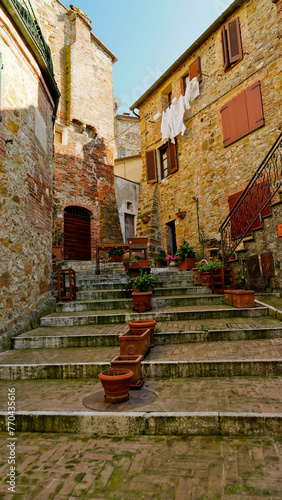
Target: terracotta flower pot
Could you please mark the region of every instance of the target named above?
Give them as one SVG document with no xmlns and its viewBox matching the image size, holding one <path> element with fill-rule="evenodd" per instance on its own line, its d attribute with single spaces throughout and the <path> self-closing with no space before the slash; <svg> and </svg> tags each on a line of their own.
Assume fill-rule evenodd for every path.
<svg viewBox="0 0 282 500">
<path fill-rule="evenodd" d="M 162 260 L 155 260 L 155 264 L 157 268 L 159 268 L 163 266 L 163 264 Z"/>
<path fill-rule="evenodd" d="M 123 260 L 123 255 L 110 255 L 109 257 L 109 261 L 112 262 L 122 262 Z"/>
<path fill-rule="evenodd" d="M 251 308 L 255 306 L 254 301 L 255 291 L 249 290 L 227 290 L 225 291 L 224 292 L 225 300 L 226 304 L 231 305 L 238 308 Z"/>
<path fill-rule="evenodd" d="M 183 271 L 190 270 L 194 268 L 195 268 L 196 263 L 196 259 L 194 258 L 186 258 L 183 260 L 178 262 L 179 269 Z"/>
<path fill-rule="evenodd" d="M 141 334 L 135 334 L 129 330 L 128 330 L 123 334 L 118 337 L 119 342 L 120 346 L 120 356 L 136 355 L 140 355 L 144 358 L 147 353 L 150 349 L 150 330 L 148 329 Z"/>
<path fill-rule="evenodd" d="M 64 259 L 64 251 L 63 246 L 52 246 L 52 254 L 55 255 L 55 259 L 56 261 L 60 261 Z"/>
<path fill-rule="evenodd" d="M 129 355 L 125 356 L 125 355 L 122 356 L 120 355 L 111 360 L 111 364 L 113 368 L 119 370 L 124 369 L 128 369 L 132 371 L 133 372 L 133 376 L 131 382 L 131 386 L 133 385 L 137 385 L 141 378 L 141 365 L 142 355 Z"/>
<path fill-rule="evenodd" d="M 143 292 L 135 291 L 137 292 L 132 292 L 133 304 L 133 309 L 140 313 L 144 312 L 151 309 L 151 305 L 152 291 L 147 292 Z"/>
<path fill-rule="evenodd" d="M 211 275 L 209 271 L 208 272 L 204 272 L 202 270 L 200 274 L 201 284 L 202 286 L 206 286 L 210 287 L 211 285 Z"/>
<path fill-rule="evenodd" d="M 135 334 L 141 334 L 148 329 L 150 330 L 150 346 L 151 348 L 154 344 L 154 332 L 156 325 L 156 321 L 154 320 L 133 320 L 135 321 L 131 321 L 127 324 L 129 324 L 130 331 Z"/>
<path fill-rule="evenodd" d="M 111 403 L 118 403 L 126 401 L 129 399 L 129 390 L 131 381 L 133 376 L 133 372 L 128 369 L 110 369 L 102 372 L 98 376 L 103 386 L 105 394 L 105 401 Z"/>
<path fill-rule="evenodd" d="M 194 268 L 192 269 L 193 273 L 193 279 L 194 285 L 201 285 L 201 281 L 200 272 L 198 268 Z"/>
</svg>

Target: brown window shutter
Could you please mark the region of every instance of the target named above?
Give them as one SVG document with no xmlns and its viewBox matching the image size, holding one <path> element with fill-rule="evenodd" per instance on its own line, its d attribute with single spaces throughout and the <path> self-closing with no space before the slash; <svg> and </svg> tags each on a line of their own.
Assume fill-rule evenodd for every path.
<svg viewBox="0 0 282 500">
<path fill-rule="evenodd" d="M 249 127 L 247 111 L 246 100 L 246 93 L 247 92 L 243 91 L 230 101 L 231 113 L 231 122 L 230 120 L 231 128 L 231 133 L 235 140 L 246 135 L 249 131 Z"/>
<path fill-rule="evenodd" d="M 221 113 L 223 132 L 223 145 L 226 146 L 233 142 L 233 138 L 231 134 L 230 119 L 229 104 L 227 104 L 221 108 Z"/>
<path fill-rule="evenodd" d="M 169 139 L 168 146 L 168 170 L 169 174 L 171 174 L 177 171 L 178 169 L 177 155 L 176 144 L 173 144 Z"/>
<path fill-rule="evenodd" d="M 226 27 L 229 57 L 230 64 L 242 59 L 243 55 L 241 39 L 240 31 L 239 18 L 235 18 L 227 23 Z"/>
<path fill-rule="evenodd" d="M 155 150 L 151 150 L 146 152 L 146 157 L 147 177 L 147 182 L 149 183 L 153 183 L 157 182 L 157 174 L 156 159 L 156 155 Z"/>
<path fill-rule="evenodd" d="M 200 57 L 197 57 L 189 67 L 189 75 L 190 81 L 195 77 L 197 77 L 199 83 L 202 79 L 201 68 L 201 62 Z"/>
<path fill-rule="evenodd" d="M 225 27 L 223 27 L 221 33 L 222 49 L 223 53 L 223 57 L 224 71 L 229 67 L 229 63 L 228 52 L 227 43 L 226 32 Z"/>
<path fill-rule="evenodd" d="M 256 81 L 255 83 L 246 89 L 246 95 L 247 109 L 249 125 L 249 131 L 252 131 L 260 127 L 265 123 L 263 111 L 262 99 L 261 95 L 260 82 Z"/>
</svg>

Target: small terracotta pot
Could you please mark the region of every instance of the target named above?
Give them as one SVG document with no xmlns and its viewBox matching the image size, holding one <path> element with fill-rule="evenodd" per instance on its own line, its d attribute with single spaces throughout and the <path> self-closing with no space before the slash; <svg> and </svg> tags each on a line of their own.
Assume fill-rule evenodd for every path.
<svg viewBox="0 0 282 500">
<path fill-rule="evenodd" d="M 184 260 L 180 261 L 178 261 L 178 265 L 180 270 L 184 271 L 186 270 L 190 270 L 194 268 L 196 264 L 196 259 L 194 258 L 185 258 Z"/>
<path fill-rule="evenodd" d="M 156 325 L 156 321 L 154 320 L 133 320 L 135 321 L 131 321 L 127 324 L 129 324 L 130 331 L 135 334 L 141 334 L 148 329 L 150 330 L 150 346 L 151 348 L 154 344 L 154 332 Z"/>
<path fill-rule="evenodd" d="M 103 386 L 105 394 L 105 401 L 111 403 L 118 403 L 126 401 L 129 399 L 129 390 L 131 381 L 133 376 L 133 372 L 128 369 L 110 369 L 102 372 L 98 376 Z"/>
<path fill-rule="evenodd" d="M 135 385 L 136 383 L 137 385 L 140 380 L 141 376 L 141 365 L 142 355 L 129 355 L 125 356 L 125 355 L 122 356 L 120 355 L 111 360 L 111 364 L 113 368 L 118 370 L 123 369 L 128 369 L 132 371 L 133 372 L 133 376 L 131 381 L 131 385 Z"/>
<path fill-rule="evenodd" d="M 137 292 L 132 292 L 133 304 L 133 309 L 140 313 L 144 312 L 151 309 L 151 303 L 152 293 L 151 291 L 147 292 L 143 292 L 135 291 Z"/>
</svg>

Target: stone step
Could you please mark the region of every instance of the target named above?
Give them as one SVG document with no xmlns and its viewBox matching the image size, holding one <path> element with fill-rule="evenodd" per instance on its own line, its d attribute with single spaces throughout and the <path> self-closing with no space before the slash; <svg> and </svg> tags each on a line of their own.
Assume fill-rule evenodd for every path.
<svg viewBox="0 0 282 500">
<path fill-rule="evenodd" d="M 78 314 L 74 312 L 64 313 L 63 312 L 51 314 L 40 319 L 40 326 L 45 327 L 56 327 L 73 326 L 94 325 L 117 324 L 128 323 L 129 321 L 143 319 L 153 319 L 157 321 L 178 321 L 214 319 L 229 318 L 255 318 L 263 316 L 268 316 L 268 311 L 267 307 L 260 307 L 240 309 L 224 305 L 218 306 L 194 306 L 190 308 L 184 307 L 162 309 L 155 309 L 146 313 L 136 313 L 125 310 L 111 310 L 104 314 L 103 311 L 98 312 L 92 311 L 83 311 Z"/>
<path fill-rule="evenodd" d="M 268 339 L 266 340 L 232 341 L 222 341 L 206 343 L 178 344 L 159 346 L 153 348 L 142 363 L 142 373 L 145 378 L 168 378 L 238 376 L 282 376 L 282 343 L 280 339 Z M 86 348 L 42 349 L 29 349 L 15 350 L 0 354 L 0 379 L 59 378 L 95 378 L 101 370 L 109 367 L 110 360 L 119 355 L 119 347 L 84 347 Z"/>
<path fill-rule="evenodd" d="M 76 327 L 71 327 L 63 328 L 58 332 L 56 328 L 44 334 L 44 329 L 40 328 L 21 335 L 13 339 L 13 349 L 65 348 L 104 347 L 118 346 L 118 336 L 123 333 L 128 329 L 127 325 L 121 327 L 119 333 L 106 333 L 102 334 L 89 332 L 90 327 L 82 327 L 82 331 L 78 335 Z M 245 340 L 282 339 L 282 326 L 279 328 L 274 327 L 264 328 L 248 328 L 217 330 L 169 332 L 160 332 L 154 334 L 154 342 L 155 346 L 175 344 L 184 344 L 198 342 L 236 341 Z"/>
<path fill-rule="evenodd" d="M 98 311 L 106 311 L 120 309 L 128 309 L 132 310 L 133 304 L 132 298 L 115 299 L 111 298 L 112 299 L 78 301 L 68 302 L 60 302 L 56 304 L 56 313 L 65 312 Z M 164 297 L 160 297 L 152 296 L 152 307 L 155 308 L 180 307 L 191 306 L 195 305 L 199 306 L 214 305 L 220 305 L 225 303 L 224 296 L 222 295 L 215 295 L 211 294 L 201 295 L 195 295 Z"/>
<path fill-rule="evenodd" d="M 214 378 L 182 380 L 184 379 L 146 381 L 141 391 L 130 391 L 130 401 L 117 405 L 110 405 L 104 402 L 102 386 L 98 380 L 73 380 L 71 384 L 66 380 L 12 380 L 17 396 L 16 427 L 17 432 L 58 432 L 85 433 L 99 435 L 114 435 L 129 436 L 142 434 L 153 435 L 198 435 L 251 436 L 282 436 L 282 406 L 278 396 L 281 391 L 281 379 L 274 377 Z M 8 416 L 7 409 L 7 394 L 12 381 L 0 381 L 0 432 L 6 432 Z M 98 409 L 87 408 L 83 402 L 86 404 Z M 153 401 L 148 397 L 153 394 L 155 398 Z"/>
<path fill-rule="evenodd" d="M 113 299 L 130 298 L 130 292 L 126 294 L 125 290 L 119 289 L 104 289 L 102 290 L 82 290 L 77 293 L 77 300 L 92 300 Z M 154 293 L 154 297 L 163 296 L 173 296 L 196 295 L 209 294 L 210 292 L 210 287 L 194 286 L 185 286 L 187 287 L 171 288 L 155 288 Z"/>
</svg>

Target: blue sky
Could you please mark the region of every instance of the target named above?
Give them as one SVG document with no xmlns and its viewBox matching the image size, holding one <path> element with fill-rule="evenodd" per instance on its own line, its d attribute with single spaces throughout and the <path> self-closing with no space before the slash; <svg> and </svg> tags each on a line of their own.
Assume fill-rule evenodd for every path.
<svg viewBox="0 0 282 500">
<path fill-rule="evenodd" d="M 114 96 L 120 98 L 122 103 L 118 113 L 129 112 L 129 108 L 168 68 L 213 22 L 233 1 L 227 0 L 176 0 L 172 3 L 168 0 L 145 0 L 141 2 L 136 0 L 104 0 L 103 2 L 95 0 L 75 0 L 74 5 L 82 9 L 92 21 L 93 32 L 108 48 L 118 59 L 113 68 Z"/>
</svg>

